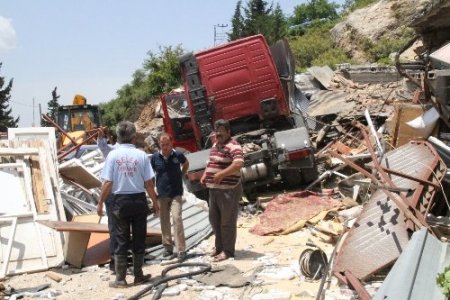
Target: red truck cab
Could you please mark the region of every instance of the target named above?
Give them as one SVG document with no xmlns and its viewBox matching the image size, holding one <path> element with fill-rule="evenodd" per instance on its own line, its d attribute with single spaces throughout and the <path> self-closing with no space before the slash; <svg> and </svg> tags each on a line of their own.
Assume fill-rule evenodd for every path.
<svg viewBox="0 0 450 300">
<path fill-rule="evenodd" d="M 186 98 L 194 124 L 194 134 L 199 148 L 204 148 L 209 135 L 212 130 L 212 124 L 215 120 L 224 119 L 230 121 L 232 128 L 232 133 L 236 134 L 249 131 L 250 127 L 259 128 L 262 123 L 286 117 L 290 114 L 288 103 L 269 49 L 264 37 L 260 34 L 235 41 L 213 48 L 193 54 L 188 54 L 181 59 L 182 73 Z"/>
<path fill-rule="evenodd" d="M 241 171 L 245 191 L 248 196 L 254 188 L 268 184 L 280 178 L 289 185 L 296 185 L 303 181 L 308 182 L 317 177 L 314 161 L 314 156 L 307 129 L 300 113 L 293 113 L 295 106 L 290 105 L 295 87 L 293 83 L 294 62 L 286 40 L 269 48 L 263 36 L 257 35 L 238 40 L 200 52 L 187 54 L 179 58 L 184 86 L 184 91 L 173 92 L 161 96 L 165 130 L 174 137 L 174 146 L 188 150 L 188 157 L 190 164 L 188 173 L 189 179 L 188 190 L 195 192 L 205 188 L 197 183 L 206 165 L 209 153 L 208 148 L 212 145 L 213 123 L 220 119 L 229 120 L 232 136 L 243 145 L 251 145 L 251 151 L 244 151 L 244 166 Z M 276 53 L 277 59 L 272 58 L 272 53 Z"/>
</svg>

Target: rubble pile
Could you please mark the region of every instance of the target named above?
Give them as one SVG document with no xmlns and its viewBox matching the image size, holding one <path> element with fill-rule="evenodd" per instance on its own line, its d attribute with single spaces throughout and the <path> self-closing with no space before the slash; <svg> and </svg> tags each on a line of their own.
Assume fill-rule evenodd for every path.
<svg viewBox="0 0 450 300">
<path fill-rule="evenodd" d="M 404 293 L 398 288 L 397 277 L 391 272 L 405 273 L 401 280 L 411 279 L 406 284 L 414 285 L 415 279 L 408 274 L 423 272 L 421 266 L 442 249 L 450 237 L 448 193 L 449 177 L 448 167 L 450 154 L 449 141 L 441 132 L 447 130 L 445 126 L 434 117 L 431 130 L 410 127 L 411 120 L 422 118 L 432 105 L 411 103 L 415 94 L 402 79 L 392 82 L 354 82 L 351 78 L 351 69 L 336 71 L 323 67 L 319 79 L 309 73 L 297 76 L 296 106 L 305 117 L 316 150 L 315 157 L 320 174 L 316 180 L 289 193 L 277 192 L 270 197 L 259 196 L 256 203 L 242 207 L 241 218 L 255 219 L 248 231 L 256 236 L 274 236 L 265 243 L 277 245 L 277 236 L 300 234 L 308 241 L 302 245 L 303 253 L 298 263 L 285 268 L 269 254 L 256 260 L 255 280 L 243 279 L 241 288 L 266 282 L 300 279 L 317 283 L 314 293 L 307 288 L 297 294 L 307 298 L 316 295 L 329 299 L 358 297 L 362 299 L 377 298 Z M 66 263 L 79 268 L 106 264 L 109 260 L 107 219 L 95 215 L 101 184 L 99 177 L 104 161 L 100 151 L 94 147 L 81 156 L 58 162 L 53 128 L 11 129 L 7 137 L 11 140 L 2 142 L 0 150 L 2 185 L 14 193 L 14 205 L 5 202 L 0 220 L 4 229 L 0 233 L 7 252 L 3 260 L 1 277 L 60 267 Z M 186 192 L 183 208 L 191 262 L 210 263 L 203 255 L 207 250 L 202 241 L 211 234 L 205 202 Z M 149 216 L 147 261 L 160 261 L 163 249 L 160 244 L 159 219 Z M 157 105 L 144 110 L 144 116 L 152 115 L 152 122 L 139 122 L 140 133 L 151 137 L 162 131 L 162 120 L 157 118 Z M 429 262 L 436 274 L 441 270 L 447 256 L 440 251 L 438 262 Z M 293 295 L 288 291 L 268 289 L 267 294 L 288 300 Z M 197 292 L 208 297 L 233 293 L 229 290 L 216 289 Z M 174 284 L 164 294 L 182 295 L 187 289 Z M 433 280 L 429 280 L 427 288 L 441 295 Z M 38 239 L 27 239 L 25 232 L 34 231 Z M 409 263 L 417 259 L 416 268 L 406 268 L 401 266 Z M 251 299 L 264 299 L 261 293 L 252 293 Z M 372 72 L 392 72 L 383 68 L 378 70 L 372 66 Z M 23 243 L 25 251 L 20 253 L 16 243 Z M 424 247 L 425 251 L 418 255 L 418 250 Z M 52 250 L 47 245 L 56 245 Z M 186 286 L 199 284 L 190 282 Z"/>
<path fill-rule="evenodd" d="M 266 194 L 258 194 L 254 202 L 244 199 L 240 213 L 238 240 L 236 257 L 223 264 L 211 265 L 212 261 L 206 254 L 211 246 L 205 241 L 212 232 L 208 217 L 207 203 L 185 190 L 183 216 L 188 253 L 188 264 L 179 266 L 178 273 L 180 279 L 159 291 L 164 296 L 205 299 L 345 299 L 446 299 L 436 283 L 436 276 L 444 271 L 450 260 L 447 248 L 450 237 L 450 98 L 448 94 L 450 78 L 450 43 L 429 54 L 427 63 L 406 71 L 399 62 L 397 68 L 373 65 L 353 66 L 344 63 L 334 71 L 327 66 L 312 67 L 305 73 L 295 75 L 295 91 L 289 104 L 292 112 L 302 117 L 314 147 L 314 162 L 318 175 L 306 184 L 275 189 L 265 182 Z M 83 273 L 97 273 L 96 281 L 101 283 L 110 279 L 104 267 L 110 259 L 107 219 L 96 214 L 101 184 L 99 177 L 105 159 L 95 145 L 62 160 L 57 153 L 54 128 L 11 128 L 8 132 L 8 140 L 0 141 L 0 185 L 5 192 L 0 205 L 1 280 L 46 270 L 45 277 L 57 282 L 59 288 L 78 280 L 91 284 Z M 136 123 L 140 136 L 140 147 L 146 150 L 153 149 L 157 135 L 164 130 L 158 101 L 143 108 Z M 163 278 L 176 262 L 163 260 L 159 218 L 148 216 L 146 264 L 159 269 Z M 17 289 L 3 285 L 2 296 L 17 298 L 24 296 L 73 299 L 72 294 L 51 288 L 39 278 L 40 286 Z M 113 298 L 118 299 L 144 294 L 137 286 Z M 183 116 L 183 108 L 173 97 L 170 109 L 172 114 Z M 250 153 L 260 146 L 249 143 L 244 146 L 245 154 Z M 75 282 L 76 289 L 83 289 L 84 284 Z M 205 266 L 208 271 L 199 271 L 198 265 Z M 279 180 L 286 184 L 289 177 Z"/>
</svg>

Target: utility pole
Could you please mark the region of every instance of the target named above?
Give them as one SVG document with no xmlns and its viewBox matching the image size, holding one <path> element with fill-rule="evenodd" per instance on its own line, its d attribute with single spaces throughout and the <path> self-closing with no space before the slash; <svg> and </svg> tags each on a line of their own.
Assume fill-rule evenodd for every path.
<svg viewBox="0 0 450 300">
<path fill-rule="evenodd" d="M 214 26 L 214 46 L 215 46 L 221 42 L 225 42 L 224 41 L 226 38 L 226 32 L 222 29 L 228 27 L 228 24 L 217 24 L 215 25 Z M 219 27 L 219 31 L 218 29 Z"/>
<path fill-rule="evenodd" d="M 32 114 L 33 112 L 33 118 L 32 127 L 35 127 L 35 98 L 33 97 L 32 105 L 33 107 Z"/>
<path fill-rule="evenodd" d="M 42 121 L 42 115 L 41 104 L 40 102 L 38 108 L 39 106 L 39 121 L 40 119 L 39 123 L 40 121 L 40 126 L 43 126 L 42 123 L 41 119 Z"/>
</svg>

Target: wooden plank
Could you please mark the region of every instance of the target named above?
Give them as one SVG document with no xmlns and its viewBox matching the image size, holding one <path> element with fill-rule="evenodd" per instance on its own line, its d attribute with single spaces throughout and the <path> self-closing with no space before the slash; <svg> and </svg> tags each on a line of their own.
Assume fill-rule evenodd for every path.
<svg viewBox="0 0 450 300">
<path fill-rule="evenodd" d="M 109 234 L 101 233 L 92 233 L 90 237 L 89 242 L 87 246 L 87 249 L 82 262 L 83 266 L 87 266 L 103 264 L 107 263 L 111 260 L 110 247 L 109 249 L 110 241 Z"/>
<path fill-rule="evenodd" d="M 427 139 L 420 132 L 409 126 L 406 123 L 420 116 L 424 113 L 424 109 L 421 105 L 415 104 L 403 103 L 395 106 L 395 112 L 388 123 L 387 129 L 389 133 L 393 136 L 393 143 L 395 147 L 401 146 L 407 143 L 411 140 L 417 139 L 422 140 Z"/>
<path fill-rule="evenodd" d="M 88 189 L 99 187 L 101 187 L 101 181 L 93 174 L 87 170 L 84 166 L 80 165 L 73 165 L 61 168 L 61 166 L 59 170 L 60 174 L 73 181 Z"/>
<path fill-rule="evenodd" d="M 90 238 L 92 232 L 66 232 L 66 242 L 64 246 L 64 255 L 66 262 L 76 267 L 81 268 L 82 264 Z M 87 214 L 73 217 L 73 224 L 93 224 L 97 225 L 100 220 L 99 216 L 92 214 Z M 56 222 L 62 222 L 61 220 Z"/>
<path fill-rule="evenodd" d="M 58 231 L 78 232 L 99 233 L 109 233 L 107 224 L 85 223 L 70 222 L 58 221 L 36 221 L 44 225 L 54 229 Z M 147 230 L 147 236 L 161 236 L 161 230 L 148 227 Z"/>
<path fill-rule="evenodd" d="M 45 273 L 46 276 L 53 280 L 57 282 L 60 282 L 62 279 L 62 277 L 57 273 L 53 271 L 49 271 Z"/>
<path fill-rule="evenodd" d="M 42 178 L 41 165 L 40 167 L 39 157 L 33 155 L 31 158 L 31 163 L 32 183 L 33 193 L 35 197 L 35 201 L 36 207 L 38 213 L 48 213 L 48 203 L 45 198 L 44 185 Z"/>
</svg>

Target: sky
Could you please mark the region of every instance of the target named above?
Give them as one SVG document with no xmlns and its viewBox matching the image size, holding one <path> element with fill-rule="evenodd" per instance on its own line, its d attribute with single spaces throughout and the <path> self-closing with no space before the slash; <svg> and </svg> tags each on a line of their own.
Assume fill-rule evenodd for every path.
<svg viewBox="0 0 450 300">
<path fill-rule="evenodd" d="M 41 0 L 37 1 L 21 0 L 0 0 L 0 75 L 8 82 L 13 79 L 10 103 L 13 117 L 20 116 L 19 127 L 39 126 L 39 103 L 42 112 L 46 112 L 48 103 L 51 99 L 51 93 L 55 86 L 60 97 L 58 101 L 60 105 L 71 105 L 74 95 L 80 94 L 86 97 L 89 104 L 105 103 L 116 97 L 116 91 L 131 81 L 132 74 L 141 67 L 149 50 L 157 54 L 159 47 L 181 45 L 187 51 L 197 51 L 214 46 L 214 28 L 217 33 L 216 43 L 222 42 L 225 31 L 230 29 L 237 0 L 137 0 L 131 1 L 83 0 L 73 1 Z M 289 16 L 293 14 L 295 7 L 307 0 L 280 0 L 273 3 L 279 3 L 285 15 Z M 229 25 L 222 27 L 216 25 Z"/>
</svg>

